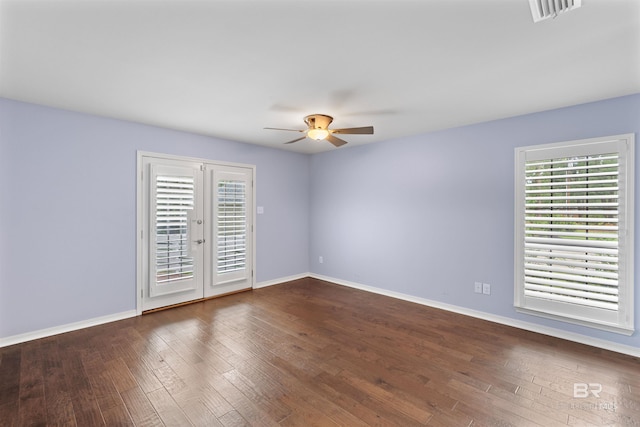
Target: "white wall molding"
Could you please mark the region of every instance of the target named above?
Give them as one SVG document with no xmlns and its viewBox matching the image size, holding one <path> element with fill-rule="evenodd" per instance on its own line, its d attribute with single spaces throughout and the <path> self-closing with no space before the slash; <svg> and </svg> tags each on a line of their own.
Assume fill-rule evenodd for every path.
<svg viewBox="0 0 640 427">
<path fill-rule="evenodd" d="M 94 318 L 72 323 L 16 335 L 3 338 L 0 338 L 0 348 L 25 342 L 64 333 L 99 325 L 125 319 L 137 316 L 136 310 L 130 310 L 128 311 Z"/>
<path fill-rule="evenodd" d="M 257 282 L 254 287 L 254 289 L 257 289 L 275 285 L 295 280 L 297 280 L 312 276 L 311 273 L 305 272 L 307 273 L 301 273 L 296 275 L 288 276 L 276 279 L 265 281 Z"/>
<path fill-rule="evenodd" d="M 108 315 L 86 320 L 58 326 L 11 336 L 0 338 L 0 348 L 42 338 L 44 338 L 59 334 L 99 325 L 132 317 L 139 315 L 136 310 L 129 310 L 129 311 Z M 284 277 L 267 281 L 257 282 L 253 288 L 256 289 L 275 285 L 312 276 L 307 272 L 295 275 Z"/>
<path fill-rule="evenodd" d="M 340 285 L 432 307 L 480 319 L 558 338 L 624 354 L 640 358 L 640 348 L 615 343 L 570 332 L 492 314 L 454 305 L 387 290 L 358 283 L 312 273 L 299 274 L 256 283 L 254 289 L 272 286 L 307 277 L 311 277 Z M 33 340 L 129 318 L 137 316 L 135 309 L 128 311 L 104 316 L 59 326 L 7 337 L 0 339 L 0 348 Z"/>
<path fill-rule="evenodd" d="M 358 283 L 312 273 L 311 272 L 310 277 L 326 281 L 340 285 L 395 298 L 468 316 L 524 330 L 554 337 L 636 357 L 640 357 L 640 348 L 629 346 L 557 329 L 484 312 L 454 305 L 387 290 Z"/>
</svg>

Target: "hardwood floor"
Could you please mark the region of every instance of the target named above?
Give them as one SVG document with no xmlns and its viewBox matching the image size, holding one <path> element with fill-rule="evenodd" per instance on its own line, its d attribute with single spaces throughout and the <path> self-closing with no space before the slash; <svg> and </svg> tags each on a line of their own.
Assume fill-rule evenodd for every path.
<svg viewBox="0 0 640 427">
<path fill-rule="evenodd" d="M 312 279 L 301 280 L 189 305 L 0 349 L 0 426 L 123 426 L 244 426 L 347 426 L 592 425 L 640 425 L 640 363 L 638 359 Z M 589 393 L 587 398 L 574 397 L 574 383 L 579 396 Z"/>
</svg>

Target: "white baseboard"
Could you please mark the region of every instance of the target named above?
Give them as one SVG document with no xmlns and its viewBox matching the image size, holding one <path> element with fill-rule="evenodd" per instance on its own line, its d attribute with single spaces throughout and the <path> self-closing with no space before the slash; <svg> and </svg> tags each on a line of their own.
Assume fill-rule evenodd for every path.
<svg viewBox="0 0 640 427">
<path fill-rule="evenodd" d="M 136 315 L 136 310 L 129 310 L 129 311 L 103 316 L 63 325 L 26 333 L 7 337 L 5 338 L 0 338 L 0 348 L 46 337 L 90 327 L 137 316 Z"/>
<path fill-rule="evenodd" d="M 307 273 L 302 273 L 295 275 L 280 278 L 267 281 L 259 282 L 255 284 L 254 289 L 258 289 L 261 288 L 275 285 L 283 283 L 308 277 L 311 277 L 311 273 L 305 272 Z"/>
<path fill-rule="evenodd" d="M 640 349 L 635 347 L 612 342 L 518 320 L 423 298 L 348 281 L 312 273 L 299 274 L 256 283 L 253 289 L 258 289 L 308 277 L 319 279 L 340 285 L 378 294 L 448 311 L 521 329 L 616 352 L 640 358 Z M 136 310 L 123 312 L 59 326 L 12 336 L 0 339 L 0 348 L 32 340 L 124 319 L 137 316 Z"/>
<path fill-rule="evenodd" d="M 317 274 L 311 273 L 310 277 L 349 287 L 374 293 L 452 312 L 517 328 L 595 347 L 620 353 L 636 357 L 640 357 L 640 348 L 616 343 L 587 336 L 510 318 L 445 303 L 369 286 L 354 282 L 347 281 Z"/>
<path fill-rule="evenodd" d="M 3 338 L 0 338 L 0 348 L 25 342 L 85 328 L 128 318 L 139 315 L 135 309 L 128 311 L 99 317 L 73 323 L 35 331 Z M 257 282 L 254 289 L 270 286 L 282 283 L 307 277 L 310 277 L 310 273 L 307 272 L 296 275 L 289 276 L 267 281 Z"/>
</svg>

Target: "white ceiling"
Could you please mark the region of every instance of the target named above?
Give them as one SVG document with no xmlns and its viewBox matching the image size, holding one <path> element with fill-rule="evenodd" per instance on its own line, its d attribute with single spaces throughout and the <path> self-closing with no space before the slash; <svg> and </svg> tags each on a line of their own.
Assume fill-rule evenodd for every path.
<svg viewBox="0 0 640 427">
<path fill-rule="evenodd" d="M 330 144 L 307 139 L 291 145 L 281 144 L 296 137 L 297 133 L 262 129 L 266 127 L 304 128 L 303 116 L 314 113 L 332 114 L 335 128 L 374 125 L 376 135 L 348 135 L 346 147 L 640 92 L 640 0 L 583 0 L 582 8 L 534 25 L 527 0 L 403 0 L 191 1 L 0 0 L 0 93 L 2 97 L 240 141 L 308 153 L 337 149 Z"/>
</svg>

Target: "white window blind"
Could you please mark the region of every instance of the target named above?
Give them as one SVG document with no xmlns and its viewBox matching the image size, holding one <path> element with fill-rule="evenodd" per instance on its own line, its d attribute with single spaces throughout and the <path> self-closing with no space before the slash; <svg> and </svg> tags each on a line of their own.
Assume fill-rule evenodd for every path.
<svg viewBox="0 0 640 427">
<path fill-rule="evenodd" d="M 633 137 L 627 136 L 523 148 L 517 150 L 516 221 L 516 306 L 523 309 L 574 320 L 579 323 L 595 323 L 607 329 L 626 333 L 633 328 L 633 256 L 632 226 L 633 220 L 633 155 Z"/>
<path fill-rule="evenodd" d="M 189 252 L 189 213 L 194 207 L 194 178 L 186 177 L 160 176 L 156 176 L 156 226 L 155 230 L 156 244 L 156 283 L 165 283 L 194 277 L 194 261 Z"/>
<path fill-rule="evenodd" d="M 228 180 L 219 180 L 217 194 L 218 203 L 217 226 L 218 247 L 217 270 L 218 274 L 246 269 L 246 253 L 247 223 L 246 200 L 246 185 L 244 181 Z"/>
</svg>

